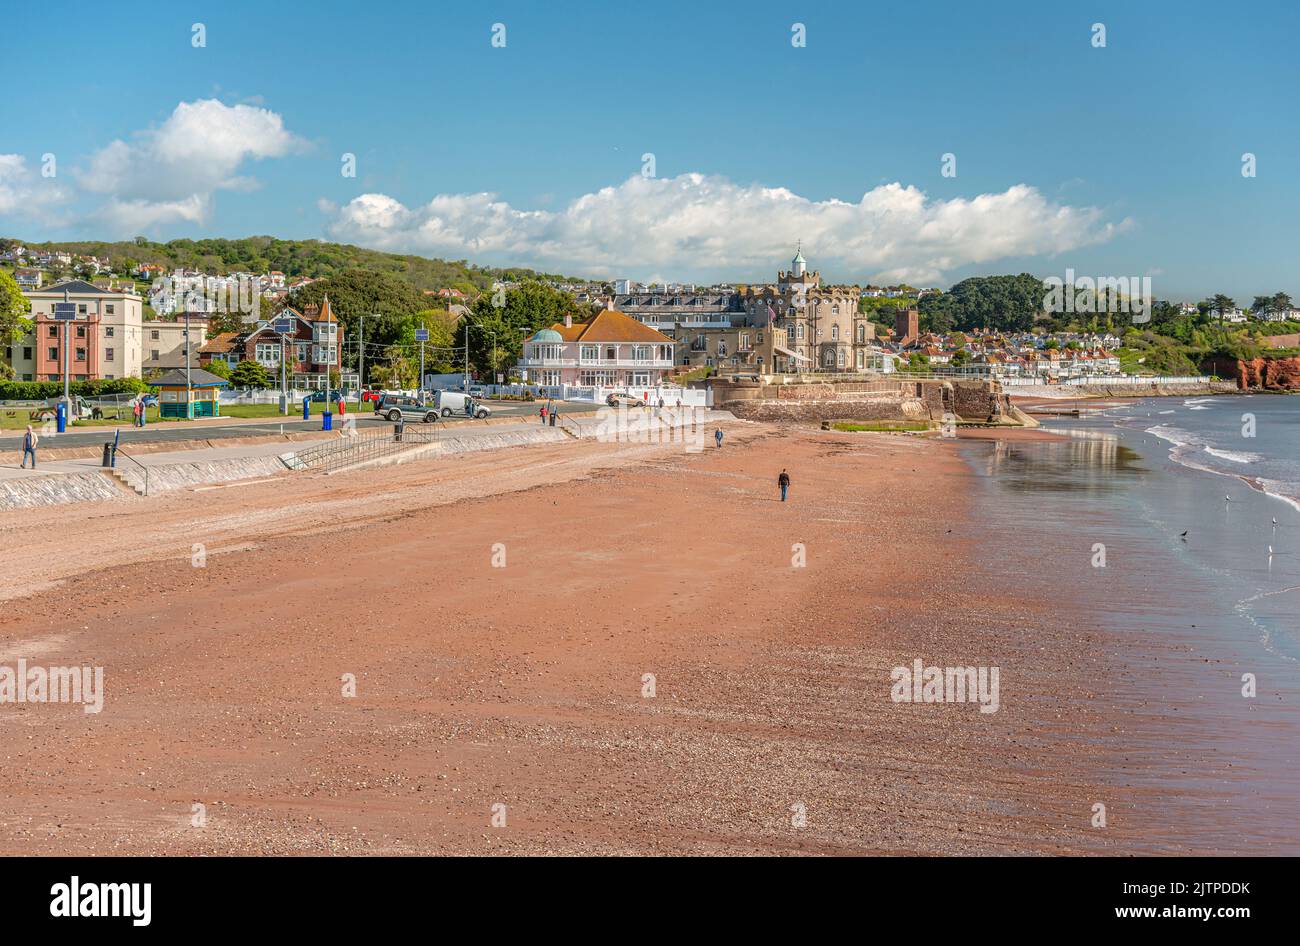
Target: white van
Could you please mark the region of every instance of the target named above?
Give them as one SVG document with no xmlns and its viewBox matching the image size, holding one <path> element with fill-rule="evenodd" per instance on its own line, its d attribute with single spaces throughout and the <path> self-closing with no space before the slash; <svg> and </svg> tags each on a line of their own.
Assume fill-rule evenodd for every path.
<svg viewBox="0 0 1300 946">
<path fill-rule="evenodd" d="M 467 395 L 460 392 L 439 389 L 436 393 L 435 403 L 442 417 L 465 416 Z M 480 419 L 484 419 L 490 416 L 491 410 L 475 400 L 474 417 Z"/>
</svg>

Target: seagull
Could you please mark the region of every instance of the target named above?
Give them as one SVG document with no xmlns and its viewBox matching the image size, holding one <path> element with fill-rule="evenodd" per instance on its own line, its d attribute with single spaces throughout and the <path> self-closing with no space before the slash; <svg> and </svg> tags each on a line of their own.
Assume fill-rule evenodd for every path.
<svg viewBox="0 0 1300 946">
<path fill-rule="evenodd" d="M 1225 502 L 1230 502 L 1231 500 L 1230 495 L 1225 495 Z"/>
<path fill-rule="evenodd" d="M 1180 538 L 1184 541 L 1186 541 L 1186 538 L 1188 534 L 1189 530 L 1186 530 L 1181 533 Z"/>
<path fill-rule="evenodd" d="M 1274 555 L 1273 548 L 1270 544 L 1268 547 L 1268 554 L 1270 558 Z"/>
</svg>

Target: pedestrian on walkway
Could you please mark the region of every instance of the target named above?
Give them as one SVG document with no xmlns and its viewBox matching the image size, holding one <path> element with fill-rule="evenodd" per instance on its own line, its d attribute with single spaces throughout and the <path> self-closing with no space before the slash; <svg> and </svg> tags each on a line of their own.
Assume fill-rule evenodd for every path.
<svg viewBox="0 0 1300 946">
<path fill-rule="evenodd" d="M 715 432 L 715 439 L 716 445 L 719 449 L 722 445 L 724 435 L 722 429 L 718 428 Z"/>
<path fill-rule="evenodd" d="M 539 415 L 543 426 L 547 425 L 547 415 L 548 413 L 546 405 L 542 405 L 539 411 Z"/>
<path fill-rule="evenodd" d="M 32 469 L 36 469 L 36 449 L 39 439 L 30 423 L 26 428 L 23 443 L 23 453 L 22 457 L 21 468 L 26 468 L 27 457 L 30 455 L 32 460 Z"/>
<path fill-rule="evenodd" d="M 790 483 L 790 478 L 784 467 L 778 478 L 778 483 L 781 495 L 781 501 L 785 503 Z"/>
<path fill-rule="evenodd" d="M 137 427 L 141 426 L 141 415 L 143 408 L 143 403 L 142 398 L 137 397 L 133 405 L 133 426 Z"/>
</svg>

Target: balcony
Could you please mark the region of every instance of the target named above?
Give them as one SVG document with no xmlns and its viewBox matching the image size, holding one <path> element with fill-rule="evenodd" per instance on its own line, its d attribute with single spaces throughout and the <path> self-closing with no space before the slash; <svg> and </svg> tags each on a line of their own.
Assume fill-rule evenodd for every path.
<svg viewBox="0 0 1300 946">
<path fill-rule="evenodd" d="M 597 369 L 647 369 L 672 368 L 674 363 L 672 359 L 634 359 L 630 358 L 600 359 L 548 358 L 544 359 L 532 358 L 520 358 L 516 364 L 521 368 L 548 368 L 581 367 Z"/>
</svg>

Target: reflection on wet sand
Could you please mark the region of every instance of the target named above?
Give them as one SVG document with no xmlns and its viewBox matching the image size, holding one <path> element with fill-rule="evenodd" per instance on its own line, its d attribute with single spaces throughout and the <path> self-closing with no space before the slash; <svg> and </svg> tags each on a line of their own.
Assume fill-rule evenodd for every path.
<svg viewBox="0 0 1300 946">
<path fill-rule="evenodd" d="M 1124 488 L 1128 478 L 1148 472 L 1140 463 L 1139 454 L 1123 444 L 1114 436 L 1088 431 L 1062 431 L 1072 438 L 1068 441 L 1027 443 L 997 441 L 986 462 L 984 472 L 995 477 L 999 484 L 1013 491 L 1029 492 L 1056 491 L 1081 492 L 1110 492 Z"/>
</svg>

